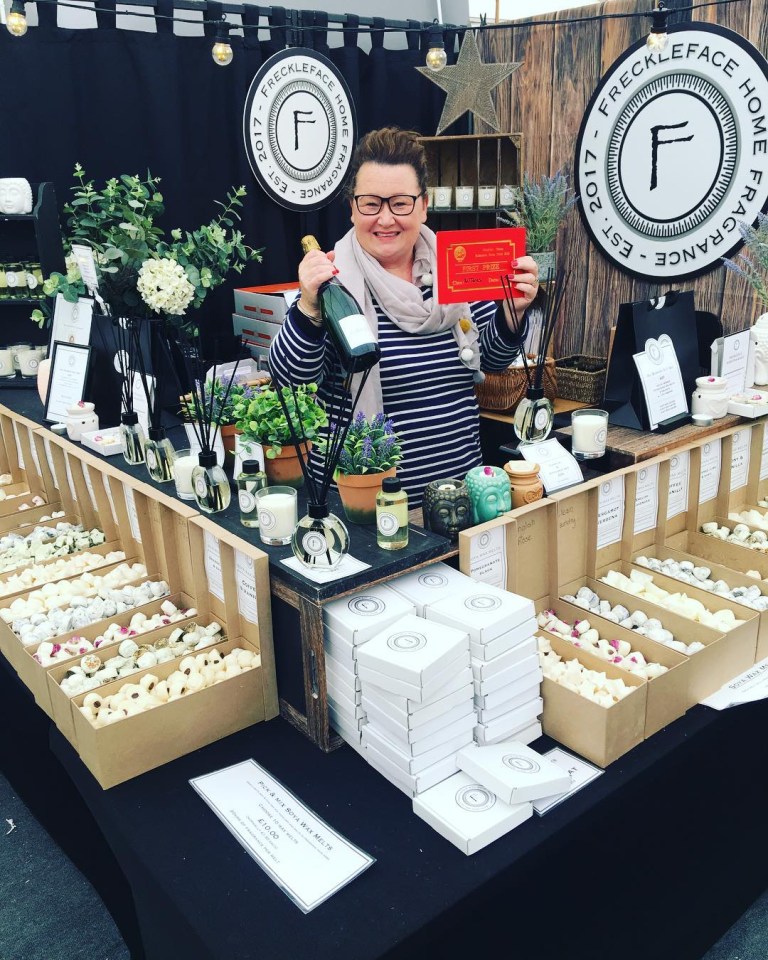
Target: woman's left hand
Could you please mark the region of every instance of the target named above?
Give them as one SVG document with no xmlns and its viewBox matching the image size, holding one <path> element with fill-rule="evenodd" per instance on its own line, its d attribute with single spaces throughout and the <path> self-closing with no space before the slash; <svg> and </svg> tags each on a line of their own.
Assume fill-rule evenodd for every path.
<svg viewBox="0 0 768 960">
<path fill-rule="evenodd" d="M 536 297 L 538 290 L 538 266 L 531 256 L 523 256 L 513 262 L 514 266 L 514 274 L 511 279 L 521 295 L 513 298 L 514 305 L 518 321 L 522 322 L 524 313 Z M 514 318 L 510 316 L 505 302 L 504 312 L 511 331 L 515 332 Z"/>
</svg>

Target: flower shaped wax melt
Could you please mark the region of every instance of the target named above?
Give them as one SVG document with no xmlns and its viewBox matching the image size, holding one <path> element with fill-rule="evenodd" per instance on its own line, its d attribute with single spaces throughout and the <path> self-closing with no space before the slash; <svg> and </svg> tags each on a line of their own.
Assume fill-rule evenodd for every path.
<svg viewBox="0 0 768 960">
<path fill-rule="evenodd" d="M 622 679 L 609 679 L 605 673 L 591 670 L 583 665 L 577 658 L 565 660 L 553 650 L 549 638 L 537 636 L 539 659 L 544 677 L 604 707 L 609 708 L 629 694 L 634 688 L 625 684 Z"/>
<path fill-rule="evenodd" d="M 763 594 L 758 585 L 730 587 L 726 581 L 710 579 L 711 569 L 703 565 L 699 566 L 688 560 L 678 561 L 672 558 L 661 560 L 652 557 L 638 556 L 634 562 L 639 565 L 723 597 L 760 611 L 768 610 L 768 595 Z"/>
<path fill-rule="evenodd" d="M 605 639 L 600 637 L 598 630 L 591 626 L 588 620 L 582 620 L 570 625 L 559 619 L 554 609 L 540 612 L 536 620 L 540 627 L 558 635 L 578 648 L 587 650 L 593 654 L 614 664 L 646 680 L 653 679 L 667 672 L 668 668 L 657 662 L 647 662 L 641 652 L 633 650 L 629 642 L 619 639 Z"/>
<path fill-rule="evenodd" d="M 682 616 L 700 623 L 721 633 L 727 632 L 744 623 L 744 620 L 737 619 L 732 611 L 728 609 L 712 611 L 705 607 L 702 602 L 683 593 L 673 594 L 656 585 L 652 576 L 633 569 L 629 577 L 617 571 L 609 571 L 601 580 L 611 586 L 654 603 Z"/>
<path fill-rule="evenodd" d="M 88 693 L 79 709 L 94 727 L 99 728 L 149 710 L 206 688 L 260 666 L 260 655 L 238 648 L 223 656 L 215 647 L 210 650 L 182 660 L 178 669 L 171 673 L 166 680 L 160 680 L 152 674 L 146 674 L 136 683 L 127 682 L 116 693 L 103 697 L 96 693 Z"/>
<path fill-rule="evenodd" d="M 641 610 L 630 611 L 626 606 L 619 604 L 612 606 L 610 602 L 600 598 L 596 592 L 585 586 L 579 589 L 576 596 L 564 595 L 563 599 L 601 616 L 611 621 L 689 656 L 704 648 L 704 645 L 697 641 L 687 644 L 675 638 L 671 631 L 665 628 L 657 618 L 649 617 Z"/>
</svg>

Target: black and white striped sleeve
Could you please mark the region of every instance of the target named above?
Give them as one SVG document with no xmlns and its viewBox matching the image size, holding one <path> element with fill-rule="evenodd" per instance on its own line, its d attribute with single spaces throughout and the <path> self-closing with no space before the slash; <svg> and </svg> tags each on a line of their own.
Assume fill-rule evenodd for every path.
<svg viewBox="0 0 768 960">
<path fill-rule="evenodd" d="M 488 372 L 505 370 L 518 355 L 527 335 L 527 317 L 523 320 L 520 338 L 516 337 L 508 327 L 502 310 L 498 304 L 492 301 L 475 302 L 470 305 L 473 317 L 480 331 L 481 368 Z"/>
<path fill-rule="evenodd" d="M 319 382 L 322 378 L 326 354 L 326 337 L 324 329 L 316 326 L 300 312 L 295 302 L 289 309 L 282 325 L 270 346 L 269 357 L 270 372 L 277 383 L 292 384 Z"/>
</svg>

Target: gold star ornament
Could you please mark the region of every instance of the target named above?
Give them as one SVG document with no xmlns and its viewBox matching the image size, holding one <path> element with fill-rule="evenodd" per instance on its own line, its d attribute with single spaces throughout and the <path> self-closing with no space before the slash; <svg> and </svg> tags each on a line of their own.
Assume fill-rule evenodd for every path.
<svg viewBox="0 0 768 960">
<path fill-rule="evenodd" d="M 486 64 L 481 61 L 474 34 L 471 30 L 467 30 L 455 66 L 447 66 L 437 73 L 426 67 L 415 68 L 446 92 L 447 96 L 437 129 L 437 136 L 466 112 L 471 111 L 498 132 L 499 122 L 491 95 L 491 91 L 521 66 L 523 62 Z"/>
</svg>

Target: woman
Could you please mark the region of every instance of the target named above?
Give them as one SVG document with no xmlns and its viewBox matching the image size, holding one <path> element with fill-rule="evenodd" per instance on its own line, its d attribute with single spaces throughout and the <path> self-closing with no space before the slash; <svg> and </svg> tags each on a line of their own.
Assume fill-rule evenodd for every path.
<svg viewBox="0 0 768 960">
<path fill-rule="evenodd" d="M 269 353 L 273 377 L 280 383 L 318 382 L 320 399 L 327 399 L 330 383 L 339 382 L 337 357 L 323 330 L 317 293 L 320 285 L 336 274 L 360 305 L 381 348 L 381 363 L 374 369 L 361 395 L 360 407 L 369 417 L 383 409 L 401 438 L 404 458 L 397 470 L 412 507 L 420 506 L 426 483 L 442 477 L 460 477 L 480 463 L 479 412 L 472 384 L 483 377 L 481 371 L 503 371 L 519 352 L 521 341 L 515 334 L 513 320 L 493 302 L 440 306 L 434 297 L 435 235 L 425 224 L 427 216 L 427 169 L 425 152 L 415 133 L 391 127 L 366 133 L 355 149 L 347 190 L 353 227 L 330 253 L 309 251 L 299 265 L 300 296 L 290 309 Z M 520 296 L 515 302 L 517 315 L 521 318 L 537 292 L 537 267 L 529 256 L 510 264 Z"/>
</svg>

